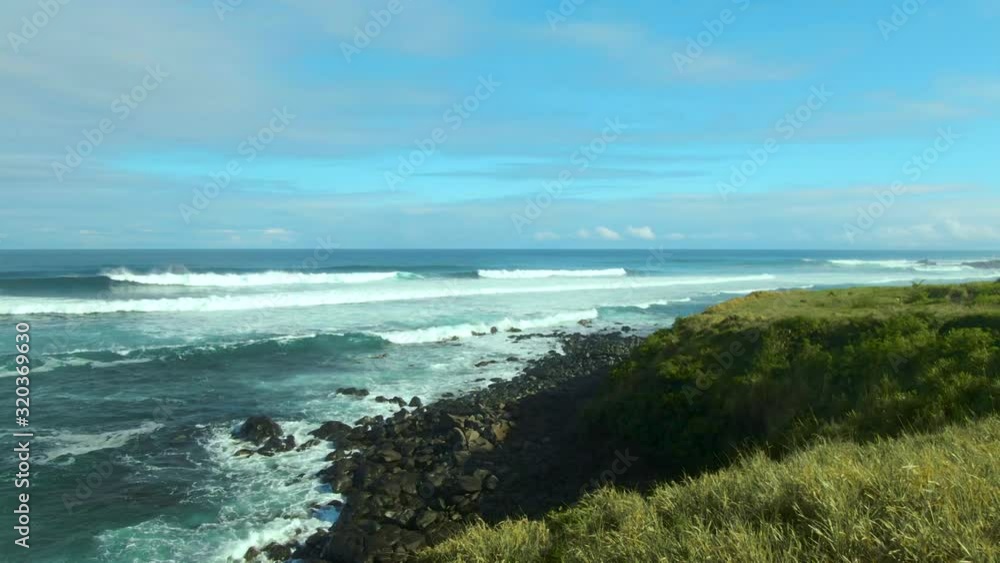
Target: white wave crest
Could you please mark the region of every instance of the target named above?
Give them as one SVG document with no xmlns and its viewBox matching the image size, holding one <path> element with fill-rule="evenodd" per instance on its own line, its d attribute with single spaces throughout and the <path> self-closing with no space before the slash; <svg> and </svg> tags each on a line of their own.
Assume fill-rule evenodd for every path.
<svg viewBox="0 0 1000 563">
<path fill-rule="evenodd" d="M 416 344 L 437 342 L 455 337 L 464 338 L 473 336 L 472 332 L 483 333 L 489 333 L 492 327 L 496 327 L 501 333 L 513 328 L 524 330 L 570 324 L 585 319 L 592 320 L 597 318 L 600 313 L 595 309 L 583 311 L 560 313 L 549 316 L 531 319 L 514 319 L 506 318 L 492 323 L 464 324 L 433 327 L 402 331 L 373 333 L 377 336 L 397 344 Z"/>
<path fill-rule="evenodd" d="M 650 302 L 643 303 L 633 306 L 639 309 L 645 310 L 649 309 L 654 306 L 664 306 L 676 303 L 688 303 L 692 301 L 691 298 L 683 298 L 679 299 L 666 299 L 658 300 Z"/>
<path fill-rule="evenodd" d="M 161 273 L 137 274 L 125 269 L 105 271 L 103 275 L 115 281 L 136 283 L 146 285 L 204 287 L 251 287 L 367 283 L 387 280 L 412 275 L 402 272 L 314 273 L 300 272 L 272 271 L 244 274 L 228 273 Z"/>
<path fill-rule="evenodd" d="M 684 286 L 709 286 L 743 282 L 774 280 L 774 276 L 766 274 L 744 276 L 636 277 L 609 279 L 580 280 L 575 283 L 545 283 L 540 279 L 531 284 L 515 285 L 483 285 L 483 280 L 469 280 L 464 282 L 447 284 L 429 280 L 396 286 L 391 291 L 367 289 L 362 286 L 353 286 L 351 290 L 271 293 L 149 299 L 104 300 L 52 298 L 18 298 L 0 297 L 0 315 L 57 314 L 76 315 L 133 312 L 147 313 L 172 312 L 206 313 L 213 312 L 307 307 L 397 301 L 422 300 L 538 293 L 556 293 L 593 290 L 630 290 L 635 289 Z"/>
<path fill-rule="evenodd" d="M 949 260 L 945 261 L 927 261 L 898 259 L 894 260 L 837 259 L 828 261 L 830 265 L 846 268 L 872 268 L 902 270 L 911 270 L 926 273 L 945 273 L 968 272 L 974 269 L 960 261 Z"/>
<path fill-rule="evenodd" d="M 582 278 L 597 277 L 619 277 L 626 276 L 628 272 L 623 268 L 614 268 L 610 269 L 572 270 L 478 270 L 478 276 L 482 278 L 493 279 L 537 279 L 557 277 Z"/>
</svg>

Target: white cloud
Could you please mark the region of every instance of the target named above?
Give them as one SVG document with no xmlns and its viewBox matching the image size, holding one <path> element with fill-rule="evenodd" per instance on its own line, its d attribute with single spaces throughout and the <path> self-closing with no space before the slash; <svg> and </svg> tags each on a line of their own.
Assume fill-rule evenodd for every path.
<svg viewBox="0 0 1000 563">
<path fill-rule="evenodd" d="M 964 240 L 978 240 L 982 241 L 989 240 L 996 240 L 1000 239 L 1000 230 L 988 225 L 973 225 L 965 223 L 952 219 L 948 219 L 943 222 L 943 227 L 949 235 L 957 239 Z"/>
<path fill-rule="evenodd" d="M 636 227 L 629 226 L 627 229 L 628 234 L 634 237 L 646 240 L 655 240 L 656 236 L 652 229 L 648 226 Z"/>
<path fill-rule="evenodd" d="M 538 232 L 533 235 L 533 238 L 538 241 L 545 241 L 558 240 L 562 237 L 556 233 L 547 231 L 541 231 L 543 232 Z"/>
<path fill-rule="evenodd" d="M 576 234 L 577 237 L 583 239 L 587 239 L 591 237 L 591 232 L 587 229 L 579 229 Z"/>
<path fill-rule="evenodd" d="M 622 240 L 622 236 L 617 232 L 613 230 L 603 226 L 599 226 L 595 228 L 595 232 L 597 236 L 606 240 L 610 240 L 615 241 Z"/>
</svg>

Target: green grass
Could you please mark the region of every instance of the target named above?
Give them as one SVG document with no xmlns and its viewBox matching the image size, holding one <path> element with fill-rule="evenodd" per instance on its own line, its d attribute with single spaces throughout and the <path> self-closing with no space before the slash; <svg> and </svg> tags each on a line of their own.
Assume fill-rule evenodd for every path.
<svg viewBox="0 0 1000 563">
<path fill-rule="evenodd" d="M 912 430 L 934 429 L 953 421 L 1000 411 L 1000 282 L 952 286 L 918 286 L 907 288 L 872 288 L 754 294 L 712 307 L 702 314 L 678 320 L 674 327 L 652 334 L 629 360 L 618 368 L 602 398 L 590 408 L 591 429 L 641 451 L 639 455 L 656 461 L 670 475 L 722 466 L 734 450 L 762 446 L 777 455 L 797 448 L 818 436 L 862 441 Z"/>
<path fill-rule="evenodd" d="M 598 491 L 571 508 L 548 515 L 542 522 L 512 521 L 493 528 L 481 524 L 425 554 L 424 561 L 1000 561 L 1000 282 L 956 285 L 756 293 L 718 305 L 650 336 L 616 371 L 587 414 L 591 433 L 624 445 L 660 470 L 663 483 L 647 496 L 610 489 Z"/>
<path fill-rule="evenodd" d="M 646 496 L 607 488 L 597 491 L 569 509 L 549 514 L 543 521 L 510 521 L 493 528 L 480 524 L 423 554 L 422 562 L 586 562 L 707 561 L 758 562 L 1000 561 L 1000 418 L 992 417 L 967 425 L 952 426 L 934 433 L 864 443 L 824 442 L 777 461 L 758 453 L 741 459 L 731 467 L 677 483 L 662 485 Z"/>
</svg>

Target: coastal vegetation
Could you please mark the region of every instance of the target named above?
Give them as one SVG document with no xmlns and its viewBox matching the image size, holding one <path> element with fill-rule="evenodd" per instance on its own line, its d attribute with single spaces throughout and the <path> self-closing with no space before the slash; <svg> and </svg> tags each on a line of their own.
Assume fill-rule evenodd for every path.
<svg viewBox="0 0 1000 563">
<path fill-rule="evenodd" d="M 1000 559 L 1000 361 L 1000 282 L 974 284 L 756 293 L 721 304 L 651 335 L 614 373 L 587 410 L 588 430 L 596 437 L 625 445 L 658 471 L 660 483 L 644 493 L 606 487 L 538 520 L 509 520 L 494 526 L 480 524 L 422 554 L 425 561 L 984 561 Z"/>
</svg>

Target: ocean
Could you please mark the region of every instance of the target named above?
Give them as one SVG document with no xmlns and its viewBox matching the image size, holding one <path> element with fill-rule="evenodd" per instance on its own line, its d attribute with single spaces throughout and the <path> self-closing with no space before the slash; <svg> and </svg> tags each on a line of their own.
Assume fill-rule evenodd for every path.
<svg viewBox="0 0 1000 563">
<path fill-rule="evenodd" d="M 525 362 L 559 347 L 554 338 L 510 339 L 508 332 L 588 331 L 627 326 L 643 335 L 715 303 L 756 290 L 926 283 L 1000 278 L 1000 270 L 973 268 L 962 263 L 992 259 L 987 253 L 779 251 L 221 250 L 147 250 L 139 251 L 0 251 L 0 344 L 0 383 L 8 394 L 5 444 L 12 445 L 14 427 L 15 324 L 31 324 L 31 557 L 12 551 L 15 459 L 6 445 L 0 463 L 7 485 L 0 494 L 5 544 L 0 553 L 35 562 L 164 562 L 241 561 L 247 548 L 309 535 L 338 517 L 333 509 L 316 509 L 339 497 L 314 478 L 329 450 L 326 445 L 269 457 L 234 457 L 241 444 L 230 437 L 232 429 L 251 414 L 269 414 L 302 444 L 310 431 L 329 419 L 351 423 L 363 415 L 392 414 L 394 407 L 372 401 L 373 396 L 435 398 L 488 385 L 491 378 L 512 378 Z M 348 385 L 370 390 L 366 400 L 335 394 Z"/>
</svg>

